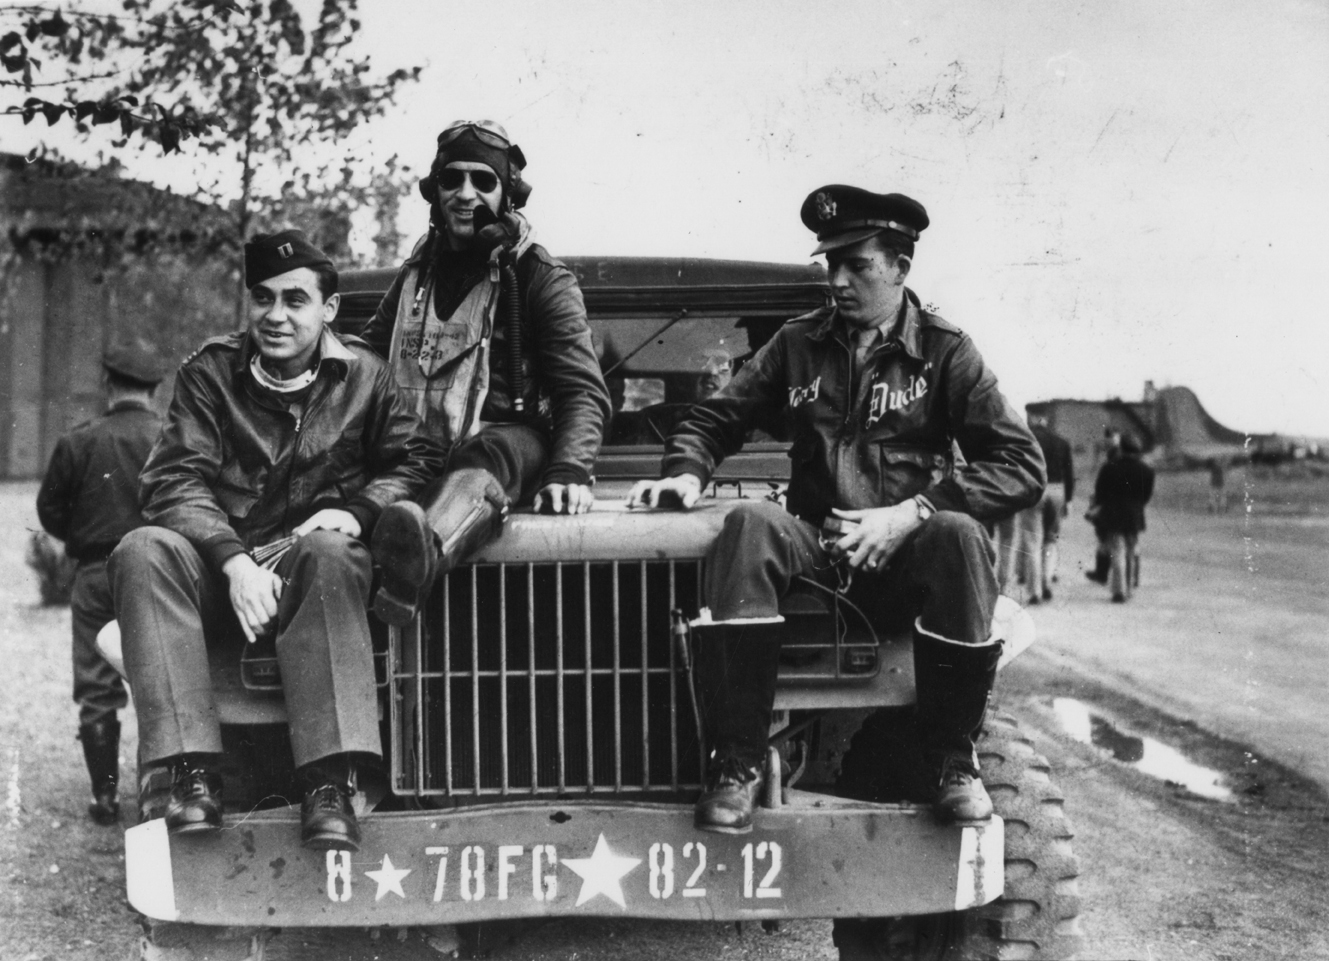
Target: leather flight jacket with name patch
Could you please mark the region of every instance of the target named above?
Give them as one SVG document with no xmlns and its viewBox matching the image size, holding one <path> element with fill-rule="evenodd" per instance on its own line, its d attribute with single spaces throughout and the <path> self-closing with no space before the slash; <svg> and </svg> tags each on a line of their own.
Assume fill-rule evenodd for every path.
<svg viewBox="0 0 1329 961">
<path fill-rule="evenodd" d="M 997 380 L 967 335 L 920 305 L 917 296 L 907 289 L 900 315 L 890 331 L 870 348 L 860 371 L 854 371 L 854 349 L 846 324 L 830 306 L 788 321 L 718 395 L 696 405 L 670 435 L 663 464 L 664 476 L 694 473 L 706 484 L 718 464 L 741 447 L 747 430 L 763 412 L 782 411 L 790 426 L 792 465 L 785 507 L 792 513 L 818 525 L 834 509 L 860 509 L 890 506 L 922 493 L 937 510 L 962 512 L 982 521 L 997 521 L 1037 502 L 1045 485 L 1044 456 L 1029 429 L 998 389 Z"/>
</svg>

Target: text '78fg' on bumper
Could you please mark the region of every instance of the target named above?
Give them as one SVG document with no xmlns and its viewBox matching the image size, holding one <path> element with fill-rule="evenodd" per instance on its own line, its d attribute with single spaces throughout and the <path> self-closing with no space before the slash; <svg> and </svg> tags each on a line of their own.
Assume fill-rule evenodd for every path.
<svg viewBox="0 0 1329 961">
<path fill-rule="evenodd" d="M 925 807 L 855 803 L 791 790 L 789 805 L 757 812 L 754 832 L 735 837 L 696 831 L 690 805 L 647 803 L 508 803 L 432 812 L 370 814 L 361 819 L 363 839 L 359 853 L 306 851 L 299 846 L 299 813 L 292 809 L 229 817 L 219 832 L 170 839 L 161 819 L 136 826 L 126 833 L 127 891 L 132 907 L 152 919 L 217 925 L 260 926 L 409 926 L 539 916 L 617 916 L 695 920 L 906 915 L 961 910 L 992 901 L 1003 893 L 1004 825 L 998 816 L 979 826 L 940 826 Z"/>
</svg>

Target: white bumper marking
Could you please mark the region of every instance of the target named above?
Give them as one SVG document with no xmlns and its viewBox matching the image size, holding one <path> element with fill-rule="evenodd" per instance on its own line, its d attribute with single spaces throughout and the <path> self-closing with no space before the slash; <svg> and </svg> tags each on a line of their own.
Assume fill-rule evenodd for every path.
<svg viewBox="0 0 1329 961">
<path fill-rule="evenodd" d="M 989 824 L 962 828 L 956 889 L 955 910 L 964 910 L 991 902 L 1004 892 L 1004 823 L 1000 817 L 993 816 Z"/>
<path fill-rule="evenodd" d="M 176 921 L 180 915 L 175 900 L 169 839 L 164 819 L 158 818 L 129 829 L 125 834 L 126 879 L 128 900 L 135 909 L 153 920 Z"/>
</svg>

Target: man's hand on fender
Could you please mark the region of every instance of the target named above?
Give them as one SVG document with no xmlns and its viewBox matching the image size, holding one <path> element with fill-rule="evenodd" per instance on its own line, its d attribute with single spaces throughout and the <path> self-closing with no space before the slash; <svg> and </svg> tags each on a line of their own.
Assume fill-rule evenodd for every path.
<svg viewBox="0 0 1329 961">
<path fill-rule="evenodd" d="M 589 512 L 594 501 L 594 496 L 589 486 L 582 484 L 565 484 L 552 483 L 544 486 L 537 494 L 534 500 L 534 510 L 538 513 L 566 514 L 573 515 Z"/>
<path fill-rule="evenodd" d="M 322 509 L 313 515 L 295 529 L 293 533 L 296 537 L 301 537 L 317 529 L 324 529 L 342 533 L 352 538 L 358 538 L 362 532 L 361 525 L 354 515 L 347 511 L 338 509 Z"/>
<path fill-rule="evenodd" d="M 834 546 L 834 554 L 847 557 L 847 562 L 852 569 L 880 570 L 897 550 L 904 538 L 922 523 L 915 502 L 910 500 L 890 507 L 855 510 L 832 509 L 836 516 L 856 523 L 857 527 L 839 539 Z"/>
<path fill-rule="evenodd" d="M 642 507 L 650 507 L 691 509 L 697 502 L 702 494 L 702 484 L 700 478 L 691 474 L 682 474 L 677 476 L 652 481 L 644 480 L 637 483 L 630 493 L 626 503 L 629 508 Z"/>
<path fill-rule="evenodd" d="M 229 582 L 229 598 L 237 615 L 248 642 L 253 643 L 277 616 L 278 605 L 283 589 L 283 580 L 273 572 L 260 566 L 247 554 L 237 554 L 228 559 L 221 567 Z"/>
</svg>

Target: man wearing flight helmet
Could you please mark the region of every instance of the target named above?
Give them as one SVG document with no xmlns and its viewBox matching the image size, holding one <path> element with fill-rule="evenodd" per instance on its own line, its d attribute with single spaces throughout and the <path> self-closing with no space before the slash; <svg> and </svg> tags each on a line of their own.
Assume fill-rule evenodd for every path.
<svg viewBox="0 0 1329 961">
<path fill-rule="evenodd" d="M 431 170 L 419 187 L 431 210 L 430 229 L 405 262 L 362 336 L 387 359 L 429 432 L 449 449 L 448 467 L 417 503 L 402 502 L 384 513 L 376 525 L 372 549 L 384 573 L 374 608 L 380 618 L 394 624 L 409 624 L 434 579 L 497 536 L 510 505 L 534 501 L 535 509 L 572 514 L 590 510 L 592 472 L 610 402 L 593 347 L 582 296 L 573 274 L 532 239 L 530 224 L 520 212 L 531 190 L 522 175 L 526 159 L 501 126 L 490 121 L 457 121 L 442 130 Z"/>
</svg>

